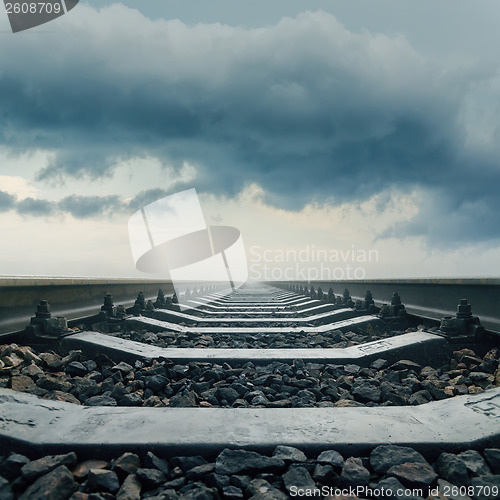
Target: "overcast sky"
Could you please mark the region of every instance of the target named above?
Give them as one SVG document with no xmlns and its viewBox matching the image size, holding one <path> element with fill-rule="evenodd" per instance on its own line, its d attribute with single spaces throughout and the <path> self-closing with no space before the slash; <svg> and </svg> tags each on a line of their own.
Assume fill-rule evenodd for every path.
<svg viewBox="0 0 500 500">
<path fill-rule="evenodd" d="M 113 2 L 100 0 L 83 2 L 58 20 L 12 35 L 5 11 L 0 16 L 0 275 L 137 276 L 128 241 L 127 220 L 137 209 L 168 194 L 194 187 L 200 196 L 207 223 L 234 225 L 241 230 L 254 278 L 263 277 L 263 267 L 292 268 L 299 255 L 306 256 L 303 266 L 334 266 L 347 275 L 346 265 L 361 269 L 356 278 L 499 276 L 500 248 L 500 29 L 500 4 L 497 0 L 473 2 L 454 0 L 431 1 L 239 0 L 158 0 Z M 330 252 L 328 262 L 313 263 L 317 254 L 321 249 Z M 371 261 L 359 260 L 371 250 Z"/>
</svg>

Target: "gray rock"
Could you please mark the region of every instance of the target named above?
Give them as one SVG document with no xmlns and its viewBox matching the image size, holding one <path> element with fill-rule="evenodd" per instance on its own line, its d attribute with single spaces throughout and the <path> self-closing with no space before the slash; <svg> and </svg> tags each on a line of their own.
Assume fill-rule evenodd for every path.
<svg viewBox="0 0 500 500">
<path fill-rule="evenodd" d="M 111 371 L 118 371 L 125 375 L 133 371 L 134 369 L 132 366 L 127 363 L 123 361 L 122 361 L 111 368 Z"/>
<path fill-rule="evenodd" d="M 1 476 L 0 477 L 0 498 L 3 500 L 12 500 L 14 499 L 14 495 L 11 487 L 9 481 L 5 478 Z"/>
<path fill-rule="evenodd" d="M 343 467 L 344 463 L 344 459 L 341 454 L 334 450 L 324 450 L 317 458 L 317 462 L 322 464 L 326 464 L 330 465 L 339 470 Z"/>
<path fill-rule="evenodd" d="M 151 452 L 147 452 L 147 453 L 144 459 L 144 466 L 148 468 L 155 468 L 161 471 L 167 476 L 169 475 L 169 466 L 167 461 L 163 459 L 159 458 Z"/>
<path fill-rule="evenodd" d="M 12 480 L 20 474 L 21 468 L 30 462 L 29 458 L 23 455 L 19 454 L 10 454 L 3 462 L 0 462 L 0 476 L 1 476 L 8 480 Z"/>
<path fill-rule="evenodd" d="M 128 393 L 121 397 L 118 401 L 119 406 L 141 406 L 143 402 L 142 398 L 136 393 Z"/>
<path fill-rule="evenodd" d="M 190 391 L 184 394 L 178 394 L 171 397 L 169 402 L 169 406 L 174 407 L 194 407 L 198 406 L 196 400 L 196 394 L 194 391 Z"/>
<path fill-rule="evenodd" d="M 140 500 L 141 494 L 141 485 L 135 474 L 129 474 L 125 479 L 116 496 L 116 500 Z"/>
<path fill-rule="evenodd" d="M 437 469 L 440 476 L 451 483 L 457 486 L 465 486 L 469 484 L 469 477 L 466 465 L 463 461 L 459 459 L 456 455 L 448 453 L 441 453 L 437 462 Z"/>
<path fill-rule="evenodd" d="M 316 485 L 309 473 L 305 468 L 301 467 L 292 467 L 282 476 L 284 484 L 286 488 L 289 492 L 293 492 L 292 488 L 296 488 L 305 491 L 305 496 L 312 496 L 312 492 L 316 489 Z M 309 495 L 306 493 L 310 491 Z"/>
<path fill-rule="evenodd" d="M 328 465 L 316 464 L 312 476 L 315 481 L 319 481 L 324 483 L 331 482 L 336 476 L 335 472 L 332 466 Z"/>
<path fill-rule="evenodd" d="M 141 464 L 139 456 L 130 452 L 125 452 L 113 462 L 113 469 L 127 474 L 131 475 L 136 473 L 137 469 L 141 467 Z"/>
<path fill-rule="evenodd" d="M 251 451 L 224 449 L 219 455 L 216 460 L 216 472 L 220 474 L 229 475 L 244 472 L 256 472 L 265 471 L 274 472 L 280 471 L 284 468 L 285 464 L 283 460 L 276 458 L 270 458 Z"/>
<path fill-rule="evenodd" d="M 190 489 L 182 492 L 181 497 L 180 495 L 179 500 L 211 500 L 215 499 L 216 495 L 214 489 L 208 487 L 200 483 L 193 483 L 193 485 L 189 485 L 185 487 Z"/>
<path fill-rule="evenodd" d="M 90 490 L 94 492 L 98 492 L 102 491 L 107 492 L 114 493 L 118 491 L 120 486 L 118 478 L 115 472 L 110 470 L 98 469 L 91 469 L 88 475 L 87 484 Z"/>
<path fill-rule="evenodd" d="M 346 487 L 367 486 L 369 482 L 370 477 L 370 473 L 363 465 L 362 461 L 358 458 L 350 457 L 345 462 L 339 480 L 339 486 Z"/>
<path fill-rule="evenodd" d="M 209 464 L 204 464 L 194 467 L 186 472 L 186 477 L 188 480 L 195 481 L 201 480 L 209 474 L 214 472 L 215 468 L 215 463 L 207 463 Z"/>
<path fill-rule="evenodd" d="M 103 395 L 97 395 L 89 398 L 85 400 L 84 405 L 87 406 L 116 406 L 117 404 L 116 400 L 113 398 L 109 396 Z"/>
<path fill-rule="evenodd" d="M 382 490 L 388 493 L 383 496 L 378 496 L 379 499 L 393 498 L 397 500 L 416 500 L 421 497 L 406 496 L 403 494 L 406 488 L 403 484 L 394 477 L 387 477 L 378 482 L 375 489 Z"/>
<path fill-rule="evenodd" d="M 289 498 L 286 494 L 275 488 L 267 481 L 261 478 L 257 478 L 252 480 L 245 492 L 247 496 L 254 500 L 286 500 Z"/>
<path fill-rule="evenodd" d="M 167 478 L 164 473 L 159 470 L 155 468 L 137 468 L 136 475 L 142 484 L 144 484 L 150 489 L 157 487 L 166 482 Z"/>
<path fill-rule="evenodd" d="M 494 474 L 500 474 L 500 449 L 496 448 L 488 448 L 484 450 L 484 456 Z"/>
<path fill-rule="evenodd" d="M 208 463 L 206 459 L 200 456 L 191 456 L 185 457 L 181 456 L 172 458 L 171 464 L 174 468 L 178 467 L 185 472 L 195 467 L 206 464 Z"/>
<path fill-rule="evenodd" d="M 371 383 L 367 380 L 361 380 L 354 383 L 352 388 L 351 393 L 357 401 L 364 403 L 369 402 L 373 402 L 378 403 L 381 399 L 381 390 L 375 385 Z"/>
<path fill-rule="evenodd" d="M 30 486 L 26 490 L 19 498 L 21 500 L 67 500 L 71 495 L 75 489 L 75 483 L 72 475 L 66 466 L 62 465 L 40 477 Z"/>
<path fill-rule="evenodd" d="M 374 361 L 370 364 L 370 368 L 371 368 L 378 371 L 384 368 L 388 365 L 388 361 L 384 359 L 380 358 Z"/>
<path fill-rule="evenodd" d="M 458 454 L 459 459 L 464 462 L 471 476 L 481 476 L 491 474 L 491 471 L 486 462 L 478 451 L 474 450 L 468 450 Z"/>
<path fill-rule="evenodd" d="M 226 500 L 237 500 L 242 499 L 244 498 L 243 491 L 239 488 L 235 486 L 231 485 L 224 487 L 222 492 L 223 494 L 223 498 Z"/>
<path fill-rule="evenodd" d="M 438 476 L 429 464 L 420 462 L 409 462 L 393 466 L 387 471 L 387 475 L 396 478 L 409 488 L 422 489 L 427 489 L 435 483 Z"/>
<path fill-rule="evenodd" d="M 275 459 L 276 458 L 280 459 L 286 462 L 305 462 L 307 459 L 306 455 L 300 450 L 296 448 L 288 446 L 279 445 L 275 449 L 272 455 Z"/>
<path fill-rule="evenodd" d="M 394 370 L 412 370 L 418 373 L 421 371 L 422 367 L 417 363 L 410 360 L 400 360 L 395 363 L 389 367 L 389 369 Z"/>
<path fill-rule="evenodd" d="M 161 391 L 168 383 L 168 379 L 165 377 L 161 375 L 155 375 L 148 377 L 146 381 L 146 386 L 155 392 Z"/>
<path fill-rule="evenodd" d="M 88 373 L 88 369 L 81 363 L 77 361 L 72 361 L 66 366 L 65 371 L 68 375 L 75 376 L 83 377 L 84 376 Z"/>
<path fill-rule="evenodd" d="M 234 403 L 234 401 L 240 397 L 240 395 L 234 388 L 228 387 L 219 387 L 216 391 L 216 396 L 219 401 L 226 400 L 230 405 Z"/>
<path fill-rule="evenodd" d="M 31 482 L 43 475 L 61 466 L 68 466 L 70 467 L 76 465 L 77 457 L 73 451 L 67 454 L 61 455 L 46 456 L 28 463 L 21 468 L 21 474 L 27 481 Z"/>
<path fill-rule="evenodd" d="M 473 497 L 477 500 L 496 500 L 500 499 L 500 475 L 492 475 L 488 476 L 484 476 L 473 478 L 470 485 L 474 487 L 476 493 Z M 493 492 L 496 491 L 496 494 Z"/>
<path fill-rule="evenodd" d="M 409 462 L 427 463 L 422 455 L 411 448 L 393 445 L 381 445 L 373 450 L 370 455 L 370 465 L 373 470 L 379 474 L 385 474 L 391 467 Z"/>
</svg>

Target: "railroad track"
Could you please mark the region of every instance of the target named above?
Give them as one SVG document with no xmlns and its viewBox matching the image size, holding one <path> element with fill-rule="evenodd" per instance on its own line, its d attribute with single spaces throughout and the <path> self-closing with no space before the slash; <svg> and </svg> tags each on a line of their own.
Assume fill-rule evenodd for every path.
<svg viewBox="0 0 500 500">
<path fill-rule="evenodd" d="M 212 290 L 181 296 L 182 308 L 163 294 L 147 299 L 142 292 L 130 307 L 116 307 L 110 294 L 95 314 L 68 322 L 50 316 L 49 305 L 41 302 L 34 320 L 23 333 L 10 333 L 0 352 L 0 441 L 4 456 L 0 463 L 0 498 L 90 498 L 89 493 L 107 498 L 285 498 L 300 495 L 345 496 L 351 493 L 362 498 L 381 498 L 388 489 L 400 498 L 438 496 L 436 487 L 444 497 L 500 498 L 500 382 L 498 336 L 480 325 L 466 301 L 460 301 L 457 315 L 438 322 L 429 317 L 408 313 L 396 294 L 381 310 L 368 294 L 355 302 L 346 291 L 338 296 L 326 287 L 286 283 L 278 288 L 269 284 L 246 285 L 230 294 Z"/>
</svg>

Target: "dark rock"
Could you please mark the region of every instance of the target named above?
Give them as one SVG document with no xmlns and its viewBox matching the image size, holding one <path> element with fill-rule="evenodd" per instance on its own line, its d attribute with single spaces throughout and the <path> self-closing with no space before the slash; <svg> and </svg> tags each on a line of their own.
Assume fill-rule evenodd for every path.
<svg viewBox="0 0 500 500">
<path fill-rule="evenodd" d="M 500 449 L 496 448 L 488 448 L 484 450 L 484 456 L 494 474 L 500 474 Z"/>
<path fill-rule="evenodd" d="M 83 402 L 87 399 L 100 393 L 101 389 L 98 385 L 96 381 L 86 377 L 79 380 L 74 380 L 74 386 L 73 393 Z"/>
<path fill-rule="evenodd" d="M 486 462 L 478 451 L 474 450 L 468 450 L 458 454 L 458 458 L 464 462 L 471 476 L 481 476 L 491 474 L 491 471 Z"/>
<path fill-rule="evenodd" d="M 417 363 L 410 360 L 400 360 L 395 363 L 388 368 L 391 370 L 412 370 L 416 372 L 417 373 L 419 373 L 421 369 L 421 366 Z"/>
<path fill-rule="evenodd" d="M 30 462 L 29 458 L 23 455 L 19 454 L 10 454 L 3 462 L 0 462 L 0 476 L 1 476 L 8 480 L 12 480 L 20 474 L 21 468 Z"/>
<path fill-rule="evenodd" d="M 144 459 L 144 466 L 148 468 L 155 468 L 159 470 L 168 476 L 170 471 L 168 463 L 166 460 L 159 458 L 151 452 L 147 452 L 147 453 Z"/>
<path fill-rule="evenodd" d="M 14 500 L 14 494 L 8 480 L 0 475 L 0 499 L 5 500 Z"/>
<path fill-rule="evenodd" d="M 239 488 L 235 486 L 230 485 L 223 488 L 222 494 L 223 492 L 223 498 L 229 500 L 237 500 L 242 499 L 244 498 L 243 491 Z"/>
<path fill-rule="evenodd" d="M 388 365 L 388 361 L 384 359 L 380 358 L 374 361 L 370 364 L 370 368 L 377 370 L 377 371 L 382 369 L 386 367 Z"/>
<path fill-rule="evenodd" d="M 409 399 L 409 404 L 412 405 L 417 405 L 424 404 L 432 400 L 432 397 L 428 390 L 421 390 L 411 395 Z"/>
<path fill-rule="evenodd" d="M 385 474 L 391 467 L 409 462 L 415 462 L 428 464 L 422 455 L 411 448 L 393 445 L 381 445 L 373 450 L 370 455 L 370 465 L 373 470 L 379 474 Z"/>
<path fill-rule="evenodd" d="M 312 476 L 314 480 L 319 481 L 325 483 L 331 482 L 336 476 L 334 469 L 331 465 L 326 465 L 316 464 Z"/>
<path fill-rule="evenodd" d="M 467 486 L 469 483 L 469 477 L 465 463 L 456 456 L 456 455 L 448 453 L 441 453 L 437 462 L 437 469 L 440 476 L 451 483 L 457 486 Z"/>
<path fill-rule="evenodd" d="M 272 455 L 275 459 L 276 458 L 280 459 L 286 462 L 305 462 L 307 459 L 306 455 L 300 450 L 296 448 L 288 446 L 278 445 Z"/>
<path fill-rule="evenodd" d="M 66 402 L 78 405 L 81 405 L 81 403 L 76 397 L 69 393 L 55 390 L 57 391 L 51 391 L 47 393 L 43 396 L 43 399 L 55 401 L 59 401 Z"/>
<path fill-rule="evenodd" d="M 254 500 L 286 500 L 290 497 L 276 488 L 275 488 L 267 481 L 261 478 L 257 478 L 252 480 L 245 492 L 247 496 Z"/>
<path fill-rule="evenodd" d="M 137 478 L 146 486 L 150 489 L 157 487 L 167 481 L 165 474 L 159 470 L 155 468 L 138 468 L 136 472 Z"/>
<path fill-rule="evenodd" d="M 330 465 L 339 470 L 343 467 L 344 463 L 344 459 L 341 454 L 334 450 L 324 450 L 317 458 L 317 462 L 322 464 L 326 464 Z"/>
<path fill-rule="evenodd" d="M 161 391 L 168 383 L 168 379 L 165 377 L 161 375 L 155 375 L 148 377 L 146 382 L 146 386 L 155 392 Z"/>
<path fill-rule="evenodd" d="M 46 456 L 28 463 L 21 468 L 21 474 L 27 481 L 31 482 L 43 475 L 61 466 L 67 466 L 71 467 L 76 464 L 77 456 L 73 451 L 67 454 L 61 455 Z"/>
<path fill-rule="evenodd" d="M 134 369 L 132 366 L 123 361 L 122 361 L 111 368 L 111 371 L 118 371 L 125 375 L 133 371 Z"/>
<path fill-rule="evenodd" d="M 36 385 L 32 378 L 26 375 L 20 375 L 18 376 L 13 376 L 11 379 L 11 388 L 16 391 L 23 392 L 27 392 L 33 389 Z"/>
<path fill-rule="evenodd" d="M 163 484 L 163 488 L 168 489 L 178 489 L 185 485 L 186 481 L 186 477 L 179 477 L 168 481 Z"/>
<path fill-rule="evenodd" d="M 184 472 L 189 470 L 200 465 L 203 465 L 208 463 L 204 457 L 200 456 L 189 456 L 185 457 L 181 456 L 182 457 L 175 457 L 171 459 L 170 463 L 174 468 L 178 467 Z"/>
<path fill-rule="evenodd" d="M 121 406 L 141 406 L 143 402 L 142 398 L 136 393 L 128 393 L 121 397 L 118 401 L 118 405 Z"/>
<path fill-rule="evenodd" d="M 101 395 L 96 395 L 98 396 L 93 396 L 85 400 L 84 405 L 87 406 L 116 406 L 117 404 L 116 400 L 109 396 Z"/>
<path fill-rule="evenodd" d="M 219 455 L 216 460 L 216 472 L 220 474 L 229 475 L 244 472 L 257 472 L 264 471 L 275 472 L 282 470 L 285 465 L 283 460 L 276 458 L 270 458 L 251 451 L 224 449 Z"/>
<path fill-rule="evenodd" d="M 345 462 L 339 480 L 339 486 L 346 487 L 367 486 L 369 482 L 370 477 L 370 473 L 363 465 L 362 461 L 358 458 L 350 457 Z"/>
<path fill-rule="evenodd" d="M 377 489 L 385 492 L 385 496 L 378 496 L 379 499 L 389 498 L 393 498 L 397 500 L 416 500 L 421 497 L 404 496 L 405 486 L 394 477 L 387 477 L 378 482 L 375 489 Z"/>
<path fill-rule="evenodd" d="M 492 475 L 488 476 L 484 476 L 473 478 L 470 485 L 474 487 L 475 494 L 474 496 L 475 500 L 496 500 L 500 499 L 500 475 Z"/>
<path fill-rule="evenodd" d="M 88 369 L 81 363 L 77 361 L 72 361 L 66 366 L 65 371 L 68 375 L 73 376 L 77 376 L 81 377 L 85 376 L 88 372 Z"/>
<path fill-rule="evenodd" d="M 113 493 L 117 492 L 120 486 L 118 478 L 114 471 L 99 469 L 90 469 L 88 476 L 87 484 L 90 490 L 94 492 L 99 492 L 103 491 Z"/>
<path fill-rule="evenodd" d="M 75 466 L 71 471 L 74 478 L 78 480 L 82 480 L 86 478 L 88 474 L 91 469 L 104 469 L 108 466 L 108 462 L 101 460 L 90 459 L 80 463 Z"/>
<path fill-rule="evenodd" d="M 62 368 L 63 365 L 61 357 L 59 355 L 52 353 L 42 353 L 38 356 L 45 362 L 46 366 L 54 370 L 58 370 L 58 369 Z"/>
<path fill-rule="evenodd" d="M 171 397 L 169 402 L 169 406 L 174 407 L 197 407 L 196 394 L 194 391 L 190 391 L 184 394 L 178 394 Z"/>
<path fill-rule="evenodd" d="M 228 387 L 221 387 L 216 389 L 216 396 L 219 401 L 226 400 L 230 405 L 234 403 L 234 401 L 240 397 L 240 395 L 234 388 Z"/>
<path fill-rule="evenodd" d="M 392 466 L 387 472 L 387 475 L 395 477 L 405 485 L 410 488 L 419 488 L 424 489 L 428 488 L 434 484 L 438 476 L 437 475 L 429 464 L 420 462 L 408 462 L 401 464 Z"/>
<path fill-rule="evenodd" d="M 135 474 L 129 474 L 125 479 L 116 496 L 116 500 L 139 500 L 141 496 L 141 485 Z"/>
<path fill-rule="evenodd" d="M 294 487 L 302 490 L 311 492 L 316 489 L 316 485 L 309 473 L 305 468 L 301 467 L 292 467 L 282 476 L 285 487 L 290 492 L 293 486 Z M 306 494 L 305 492 L 305 496 L 311 496 L 313 493 Z M 295 489 L 292 491 L 296 491 Z"/>
<path fill-rule="evenodd" d="M 212 486 L 217 488 L 221 490 L 223 488 L 232 484 L 234 478 L 241 477 L 243 476 L 231 476 L 231 478 L 225 475 L 221 475 L 216 473 L 212 473 L 207 475 L 205 481 L 208 486 Z M 235 480 L 234 485 L 241 488 L 241 484 L 236 481 Z M 248 485 L 250 481 L 250 478 L 248 478 Z M 244 476 L 247 477 L 249 476 Z"/>
<path fill-rule="evenodd" d="M 64 392 L 70 392 L 74 385 L 60 376 L 45 375 L 39 377 L 36 383 L 39 388 L 45 389 L 49 391 L 58 390 Z"/>
<path fill-rule="evenodd" d="M 251 482 L 251 477 L 247 475 L 233 475 L 229 478 L 231 484 L 243 490 L 246 490 L 249 486 Z M 224 477 L 229 477 L 227 476 L 221 476 Z"/>
<path fill-rule="evenodd" d="M 207 475 L 214 472 L 215 468 L 215 463 L 207 463 L 209 464 L 204 464 L 194 467 L 186 472 L 186 478 L 189 480 L 196 481 L 201 480 Z"/>
<path fill-rule="evenodd" d="M 214 500 L 216 496 L 214 489 L 208 487 L 201 483 L 193 483 L 186 486 L 185 488 L 190 488 L 188 489 L 183 489 L 179 498 L 179 500 Z"/>
<path fill-rule="evenodd" d="M 113 462 L 113 470 L 119 471 L 124 473 L 128 475 L 135 474 L 137 469 L 141 467 L 141 462 L 139 456 L 130 452 L 125 452 Z"/>
<path fill-rule="evenodd" d="M 353 385 L 351 392 L 355 399 L 361 402 L 365 403 L 371 401 L 376 403 L 380 402 L 381 396 L 381 390 L 375 385 L 366 380 L 360 380 Z"/>
<path fill-rule="evenodd" d="M 26 490 L 19 498 L 22 500 L 67 500 L 71 495 L 75 489 L 75 483 L 72 474 L 65 465 L 60 465 L 51 471 L 40 477 L 30 486 Z"/>
</svg>

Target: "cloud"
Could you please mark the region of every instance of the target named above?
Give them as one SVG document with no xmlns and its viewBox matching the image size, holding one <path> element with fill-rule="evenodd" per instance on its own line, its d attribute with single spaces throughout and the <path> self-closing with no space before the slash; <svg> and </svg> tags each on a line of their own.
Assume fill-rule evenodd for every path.
<svg viewBox="0 0 500 500">
<path fill-rule="evenodd" d="M 18 213 L 22 215 L 39 216 L 39 217 L 53 215 L 56 211 L 56 207 L 55 203 L 45 200 L 28 197 L 23 200 L 18 202 L 15 207 Z"/>
<path fill-rule="evenodd" d="M 10 209 L 14 206 L 16 201 L 16 197 L 9 193 L 4 191 L 0 190 L 0 211 L 5 211 Z"/>
<path fill-rule="evenodd" d="M 348 31 L 331 15 L 324 12 L 307 12 L 265 28 L 247 29 L 218 25 L 187 26 L 179 21 L 149 20 L 136 11 L 118 4 L 97 11 L 84 4 L 59 22 L 57 36 L 6 37 L 0 55 L 0 143 L 16 151 L 43 148 L 54 152 L 48 164 L 37 173 L 39 181 L 69 176 L 93 179 L 110 175 L 123 158 L 150 156 L 181 171 L 184 161 L 197 165 L 196 190 L 231 196 L 253 183 L 264 186 L 266 203 L 296 211 L 310 202 L 327 202 L 333 205 L 366 200 L 390 187 L 411 192 L 417 188 L 432 193 L 432 200 L 409 222 L 392 229 L 396 233 L 437 238 L 446 244 L 471 238 L 488 240 L 500 236 L 500 225 L 491 225 L 490 214 L 500 211 L 500 199 L 495 192 L 500 181 L 497 160 L 500 150 L 498 114 L 488 112 L 488 103 L 499 101 L 500 88 L 497 72 L 474 68 L 451 71 L 443 61 L 426 60 L 401 36 L 391 37 L 377 33 Z M 111 212 L 123 202 L 109 198 L 94 200 L 70 197 L 57 208 L 81 217 Z M 139 193 L 129 206 L 137 207 L 156 193 Z M 49 203 L 45 210 L 56 210 Z"/>
<path fill-rule="evenodd" d="M 122 209 L 123 204 L 119 196 L 114 195 L 104 196 L 83 196 L 71 195 L 58 202 L 57 206 L 59 210 L 70 214 L 76 218 L 84 218 L 95 217 L 103 215 L 110 215 Z"/>
</svg>

